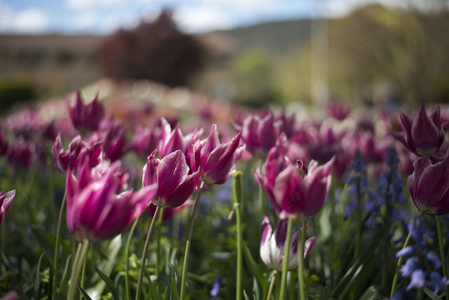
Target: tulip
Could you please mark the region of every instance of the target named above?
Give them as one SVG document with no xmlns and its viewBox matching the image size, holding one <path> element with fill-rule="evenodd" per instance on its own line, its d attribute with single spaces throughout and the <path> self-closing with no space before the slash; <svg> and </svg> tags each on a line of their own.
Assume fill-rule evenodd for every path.
<svg viewBox="0 0 449 300">
<path fill-rule="evenodd" d="M 158 127 L 148 128 L 144 128 L 139 125 L 136 129 L 135 134 L 133 141 L 133 148 L 135 152 L 139 155 L 147 157 L 149 155 L 157 148 L 160 142 L 161 138 L 161 129 Z"/>
<path fill-rule="evenodd" d="M 168 121 L 163 117 L 161 120 L 162 131 L 161 136 L 161 142 L 160 146 L 159 151 L 161 158 L 163 158 L 171 153 L 177 150 L 181 150 L 184 154 L 188 149 L 189 144 L 193 139 L 195 142 L 202 133 L 202 130 L 197 130 L 191 134 L 184 136 L 179 127 L 179 122 L 172 131 L 171 126 Z"/>
<path fill-rule="evenodd" d="M 267 159 L 265 163 L 262 168 L 261 173 L 255 173 L 256 178 L 260 185 L 267 194 L 276 211 L 280 213 L 282 209 L 281 208 L 276 201 L 273 192 L 276 178 L 287 166 L 291 164 L 290 160 L 286 156 L 288 148 L 287 147 L 287 139 L 285 134 L 281 134 L 276 143 L 276 144 L 268 153 Z"/>
<path fill-rule="evenodd" d="M 330 102 L 327 106 L 327 111 L 329 115 L 337 120 L 341 121 L 345 119 L 348 115 L 350 111 L 349 107 L 348 107 L 342 103 L 334 103 Z"/>
<path fill-rule="evenodd" d="M 5 194 L 2 192 L 4 191 L 0 192 L 0 209 L 1 207 L 0 216 L 0 226 L 2 225 L 4 220 L 5 216 L 9 209 L 15 196 L 16 191 L 15 190 L 11 190 L 13 191 L 10 191 Z"/>
<path fill-rule="evenodd" d="M 288 220 L 280 220 L 273 233 L 272 228 L 267 216 L 264 216 L 262 224 L 262 237 L 260 251 L 260 255 L 263 262 L 268 266 L 276 270 L 281 271 L 285 250 L 287 235 L 287 228 Z M 298 249 L 298 232 L 295 232 L 292 236 L 292 242 L 290 246 L 290 250 L 288 265 L 288 270 L 295 269 L 298 265 L 298 257 L 297 253 Z M 306 258 L 316 242 L 316 237 L 311 237 L 305 241 L 305 245 L 304 258 Z"/>
<path fill-rule="evenodd" d="M 80 240 L 88 240 L 91 242 L 97 242 L 107 240 L 117 235 L 123 231 L 139 217 L 156 193 L 157 185 L 150 185 L 143 188 L 136 192 L 131 189 L 121 192 L 126 185 L 128 175 L 124 172 L 119 170 L 120 164 L 116 162 L 104 170 L 97 168 L 91 170 L 87 164 L 83 164 L 76 178 L 71 171 L 67 173 L 66 185 L 67 197 L 67 223 L 70 232 Z"/>
<path fill-rule="evenodd" d="M 417 116 L 414 117 L 401 113 L 400 116 L 401 121 L 404 131 L 393 134 L 393 136 L 406 146 L 410 151 L 419 156 L 428 156 L 441 161 L 446 155 L 447 146 L 445 144 L 444 146 L 445 134 L 448 128 L 448 123 L 442 123 L 440 117 L 440 109 L 438 106 L 435 110 L 429 117 L 427 114 L 423 103 Z"/>
<path fill-rule="evenodd" d="M 77 90 L 76 97 L 76 102 L 74 106 L 71 106 L 68 102 L 68 106 L 70 118 L 74 127 L 78 129 L 83 129 L 96 130 L 98 127 L 101 120 L 103 119 L 105 112 L 103 104 L 98 100 L 98 93 L 96 96 L 91 102 L 91 103 L 85 106 L 82 100 L 81 92 Z"/>
<path fill-rule="evenodd" d="M 99 164 L 103 159 L 102 146 L 98 143 L 94 144 L 90 147 L 83 141 L 79 135 L 72 139 L 69 145 L 68 150 L 64 152 L 61 137 L 59 133 L 52 147 L 54 160 L 57 167 L 61 172 L 67 172 L 68 168 L 69 169 L 76 174 L 80 168 L 86 160 L 89 162 L 89 166 L 92 168 Z"/>
<path fill-rule="evenodd" d="M 274 198 L 280 208 L 279 216 L 283 219 L 290 217 L 296 217 L 300 219 L 304 219 L 316 215 L 321 209 L 324 204 L 330 186 L 332 166 L 334 158 L 324 165 L 318 166 L 318 162 L 312 161 L 308 170 L 307 176 L 303 177 L 299 168 L 291 164 L 277 176 L 274 184 L 273 193 Z"/>
<path fill-rule="evenodd" d="M 157 186 L 157 191 L 152 202 L 153 204 L 167 208 L 173 208 L 181 205 L 188 200 L 195 189 L 201 174 L 200 170 L 191 173 L 186 161 L 184 154 L 179 150 L 173 152 L 161 159 L 156 159 L 155 157 L 157 149 L 148 158 L 147 163 L 143 169 L 143 177 L 142 179 L 144 187 L 156 184 Z"/>
<path fill-rule="evenodd" d="M 113 161 L 120 159 L 129 149 L 126 138 L 126 130 L 122 123 L 113 119 L 110 117 L 105 120 L 101 122 L 97 131 L 88 138 L 88 144 L 91 148 L 96 144 L 101 143 L 104 151 L 105 157 Z"/>
<path fill-rule="evenodd" d="M 201 180 L 209 184 L 224 184 L 227 180 L 235 170 L 235 162 L 239 159 L 245 148 L 244 146 L 239 147 L 241 132 L 239 132 L 229 143 L 221 144 L 218 135 L 217 126 L 214 124 L 212 127 L 208 138 L 202 141 L 197 141 L 193 137 L 191 141 L 189 151 L 190 164 L 193 170 L 197 170 L 201 169 Z"/>
<path fill-rule="evenodd" d="M 245 119 L 243 123 L 242 130 L 242 140 L 244 141 L 248 151 L 254 154 L 258 151 L 261 151 L 267 153 L 275 144 L 278 136 L 280 132 L 279 123 L 275 123 L 273 113 L 269 112 L 267 115 L 262 118 L 258 116 L 250 116 Z"/>
<path fill-rule="evenodd" d="M 31 167 L 35 162 L 37 158 L 36 153 L 36 148 L 35 144 L 28 142 L 24 141 L 23 137 L 19 137 L 17 140 L 10 144 L 10 148 L 7 155 L 8 157 L 8 161 L 17 166 L 27 168 Z"/>
<path fill-rule="evenodd" d="M 432 215 L 443 215 L 449 212 L 449 157 L 440 162 L 433 164 L 428 157 L 422 157 L 417 159 L 413 165 L 414 170 L 413 174 L 408 177 L 407 182 L 413 202 L 419 211 Z"/>
</svg>

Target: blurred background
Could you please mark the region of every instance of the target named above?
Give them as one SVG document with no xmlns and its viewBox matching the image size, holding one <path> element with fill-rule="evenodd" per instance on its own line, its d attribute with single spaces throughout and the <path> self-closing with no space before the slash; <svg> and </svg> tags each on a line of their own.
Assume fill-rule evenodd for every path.
<svg viewBox="0 0 449 300">
<path fill-rule="evenodd" d="M 100 84 L 110 86 L 140 86 L 156 82 L 168 88 L 181 87 L 210 98 L 253 107 L 300 104 L 304 106 L 319 105 L 334 101 L 371 106 L 388 103 L 415 106 L 423 102 L 449 103 L 449 0 L 376 1 L 368 0 L 318 0 L 312 1 L 284 0 L 219 0 L 213 1 L 201 0 L 167 1 L 147 0 L 66 0 L 62 1 L 42 0 L 0 0 L 0 108 L 3 113 L 20 101 L 35 101 L 63 96 L 77 89 Z"/>
</svg>

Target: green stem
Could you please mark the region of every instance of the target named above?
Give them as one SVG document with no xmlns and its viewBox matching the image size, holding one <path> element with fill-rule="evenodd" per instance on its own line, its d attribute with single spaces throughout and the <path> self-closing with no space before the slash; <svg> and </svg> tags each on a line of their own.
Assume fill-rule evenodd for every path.
<svg viewBox="0 0 449 300">
<path fill-rule="evenodd" d="M 184 259 L 183 263 L 182 274 L 181 284 L 180 299 L 183 300 L 185 299 L 185 291 L 186 283 L 187 267 L 188 261 L 191 242 L 191 240 L 193 233 L 194 222 L 196 213 L 198 206 L 199 201 L 204 187 L 205 183 L 206 182 L 202 181 L 198 191 L 192 212 L 192 216 L 191 214 L 189 229 L 186 242 Z"/>
<path fill-rule="evenodd" d="M 291 238 L 293 226 L 293 217 L 290 217 L 288 221 L 287 231 L 286 242 L 285 240 L 284 251 L 283 264 L 281 281 L 280 294 L 280 298 L 278 299 L 286 299 L 286 292 L 285 294 L 286 287 L 288 268 L 289 257 L 291 246 Z"/>
<path fill-rule="evenodd" d="M 234 197 L 234 207 L 236 212 L 237 238 L 237 273 L 236 278 L 237 276 L 236 289 L 236 300 L 241 300 L 242 294 L 242 238 L 243 240 L 242 231 L 241 209 L 242 193 L 242 186 L 241 182 L 242 172 L 236 172 L 233 174 L 234 180 L 234 187 L 233 191 Z"/>
<path fill-rule="evenodd" d="M 443 276 L 446 278 L 448 278 L 446 263 L 446 258 L 444 248 L 442 232 L 440 218 L 438 215 L 435 218 L 437 227 L 437 231 L 438 235 L 440 252 L 442 265 L 443 272 Z M 449 287 L 447 284 L 446 287 L 446 299 L 449 299 Z"/>
<path fill-rule="evenodd" d="M 402 264 L 403 259 L 402 255 L 401 257 L 399 257 L 396 268 L 394 277 L 390 294 L 390 297 L 391 299 L 396 291 L 397 284 L 399 279 L 399 271 Z M 405 241 L 402 249 L 405 249 L 408 245 L 410 241 L 411 237 L 411 233 L 409 233 Z"/>
<path fill-rule="evenodd" d="M 139 218 L 133 223 L 133 224 L 128 235 L 125 251 L 125 287 L 126 299 L 131 299 L 130 290 L 129 270 L 129 252 L 132 239 L 134 232 L 138 222 Z"/>
<path fill-rule="evenodd" d="M 89 245 L 89 241 L 86 239 L 79 244 L 76 254 L 75 259 L 73 263 L 69 288 L 67 300 L 75 300 L 77 293 L 78 287 L 78 283 L 81 271 L 84 261 Z"/>
<path fill-rule="evenodd" d="M 157 221 L 156 228 L 156 271 L 156 275 L 158 275 L 160 271 L 160 263 L 159 265 L 160 257 L 160 250 L 161 246 L 160 243 L 161 233 L 161 229 L 164 211 L 166 209 L 162 208 Z"/>
<path fill-rule="evenodd" d="M 148 248 L 151 235 L 158 217 L 159 212 L 161 208 L 160 206 L 156 206 L 156 210 L 153 217 L 149 228 L 148 231 L 142 255 L 140 268 L 138 280 L 136 296 L 136 300 L 140 300 L 141 291 L 143 276 L 145 265 Z"/>
<path fill-rule="evenodd" d="M 56 300 L 58 287 L 58 271 L 60 240 L 60 235 L 65 204 L 66 204 L 66 193 L 65 191 L 63 198 L 60 209 L 57 227 L 56 232 L 55 251 L 54 258 L 54 267 L 53 284 L 52 295 L 52 299 Z"/>
<path fill-rule="evenodd" d="M 86 266 L 86 260 L 84 260 L 81 274 L 80 287 L 84 289 L 85 276 Z M 86 250 L 87 252 L 85 253 L 88 253 L 88 249 Z"/>
<path fill-rule="evenodd" d="M 270 300 L 272 294 L 276 279 L 277 271 L 275 270 L 271 281 L 267 297 L 267 298 L 265 299 Z"/>
<path fill-rule="evenodd" d="M 301 233 L 301 237 L 298 241 L 298 273 L 299 295 L 299 299 L 301 300 L 305 300 L 306 290 L 305 286 L 304 273 L 305 266 L 304 261 L 305 242 L 306 236 L 306 223 L 304 220 L 301 225 L 302 225 Z"/>
</svg>

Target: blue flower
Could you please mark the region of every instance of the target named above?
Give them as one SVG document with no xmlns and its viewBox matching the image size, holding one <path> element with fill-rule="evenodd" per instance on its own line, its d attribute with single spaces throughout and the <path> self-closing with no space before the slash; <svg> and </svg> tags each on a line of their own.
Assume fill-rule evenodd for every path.
<svg viewBox="0 0 449 300">
<path fill-rule="evenodd" d="M 406 290 L 417 289 L 423 288 L 424 287 L 426 282 L 425 279 L 425 275 L 422 269 L 416 269 L 416 270 L 412 272 L 410 284 L 407 286 Z"/>
</svg>

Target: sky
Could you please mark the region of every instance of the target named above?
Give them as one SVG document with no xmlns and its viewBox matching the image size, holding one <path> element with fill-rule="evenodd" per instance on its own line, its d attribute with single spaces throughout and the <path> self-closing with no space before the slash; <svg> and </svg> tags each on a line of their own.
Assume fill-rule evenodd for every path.
<svg viewBox="0 0 449 300">
<path fill-rule="evenodd" d="M 109 34 L 120 28 L 131 28 L 141 21 L 154 19 L 163 8 L 170 8 L 174 10 L 174 18 L 182 30 L 192 33 L 199 33 L 219 29 L 227 29 L 264 22 L 322 16 L 338 17 L 347 14 L 353 9 L 368 3 L 378 2 L 389 3 L 396 0 L 0 0 L 0 33 L 32 34 L 51 33 L 74 34 Z"/>
</svg>

